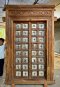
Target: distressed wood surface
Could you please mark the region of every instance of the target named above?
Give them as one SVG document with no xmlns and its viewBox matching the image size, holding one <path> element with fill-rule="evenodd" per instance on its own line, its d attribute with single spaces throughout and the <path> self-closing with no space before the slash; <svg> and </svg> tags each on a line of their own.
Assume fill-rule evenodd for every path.
<svg viewBox="0 0 60 87">
<path fill-rule="evenodd" d="M 14 83 L 17 84 L 41 84 L 43 83 L 44 85 L 44 79 L 36 79 L 38 80 L 34 79 L 36 80 L 29 79 L 31 80 L 27 79 L 23 79 L 23 78 L 21 79 L 17 78 L 19 79 L 15 78 L 14 74 L 15 76 L 15 70 L 14 66 L 15 68 L 14 60 L 15 62 L 14 55 L 14 45 L 13 45 L 15 38 L 13 34 L 14 34 L 14 26 L 13 26 L 16 21 L 16 23 L 19 22 L 37 22 L 46 21 L 47 28 L 46 31 L 46 38 L 45 36 L 46 40 L 46 48 L 45 46 L 46 55 L 45 55 L 47 59 L 44 61 L 46 62 L 45 69 L 46 69 L 45 74 L 46 74 L 45 77 L 47 79 L 47 83 L 52 84 L 54 81 L 53 82 L 54 78 L 53 80 L 54 70 L 54 6 L 48 5 L 20 5 L 22 6 L 16 5 L 7 5 L 5 9 L 6 11 L 6 22 L 7 20 L 6 27 L 6 38 L 7 44 L 6 59 L 6 84 L 11 84 L 13 79 L 14 81 Z M 29 57 L 31 58 L 31 56 L 29 53 Z M 30 44 L 30 39 L 29 41 Z M 30 47 L 29 50 L 30 52 Z M 29 37 L 30 38 L 30 34 Z"/>
</svg>

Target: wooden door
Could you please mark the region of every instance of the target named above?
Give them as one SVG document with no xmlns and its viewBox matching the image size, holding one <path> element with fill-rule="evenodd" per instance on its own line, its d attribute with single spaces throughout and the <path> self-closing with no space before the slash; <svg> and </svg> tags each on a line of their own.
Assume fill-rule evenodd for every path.
<svg viewBox="0 0 60 87">
<path fill-rule="evenodd" d="M 47 78 L 46 75 L 47 68 L 46 67 L 46 62 L 47 58 L 46 53 L 46 42 L 47 44 L 46 40 L 47 42 L 46 38 L 47 40 L 46 36 L 47 38 L 46 33 L 47 29 L 46 24 L 47 26 L 46 21 L 39 21 L 37 22 L 15 22 L 14 25 L 14 34 L 13 32 L 14 38 L 14 44 L 13 42 L 14 50 L 14 54 L 13 52 L 14 56 L 14 60 L 13 58 L 14 66 L 14 71 L 13 69 L 14 74 L 14 78 L 18 79 L 17 78 L 21 80 L 21 79 L 25 79 L 32 80 L 30 79 L 34 80 L 38 80 L 42 79 Z"/>
<path fill-rule="evenodd" d="M 6 21 L 7 19 L 6 28 L 6 34 L 7 48 L 6 55 L 7 53 L 6 58 L 6 82 L 7 84 L 11 84 L 12 82 L 16 84 L 43 84 L 44 79 L 48 80 L 47 81 L 47 83 L 51 84 L 54 83 L 54 77 L 53 79 L 54 75 L 54 6 L 52 5 L 7 5 L 5 9 L 6 9 Z"/>
</svg>

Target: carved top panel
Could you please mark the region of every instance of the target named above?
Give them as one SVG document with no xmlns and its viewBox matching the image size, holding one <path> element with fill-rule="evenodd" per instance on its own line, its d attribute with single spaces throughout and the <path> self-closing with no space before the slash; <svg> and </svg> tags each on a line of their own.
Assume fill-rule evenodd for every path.
<svg viewBox="0 0 60 87">
<path fill-rule="evenodd" d="M 19 8 L 20 10 L 25 9 L 23 10 L 31 9 L 33 10 L 36 9 L 34 10 L 39 9 L 43 9 L 41 8 L 46 9 L 50 9 L 50 10 L 54 9 L 55 6 L 53 5 L 44 5 L 38 4 L 40 5 L 6 5 L 4 8 L 4 10 L 8 9 L 13 10 L 11 9 L 16 9 L 17 7 L 17 11 Z"/>
<path fill-rule="evenodd" d="M 52 5 L 19 5 L 21 6 L 17 5 L 7 5 L 6 7 L 6 11 L 7 9 L 8 11 L 9 16 L 52 16 L 52 12 L 54 11 L 54 6 Z"/>
<path fill-rule="evenodd" d="M 9 11 L 9 16 L 52 16 L 52 12 L 51 11 L 47 11 L 45 10 L 43 11 L 44 10 L 37 11 L 30 11 L 32 10 L 26 11 L 22 11 L 18 10 L 20 11 L 12 10 L 14 11 Z"/>
</svg>

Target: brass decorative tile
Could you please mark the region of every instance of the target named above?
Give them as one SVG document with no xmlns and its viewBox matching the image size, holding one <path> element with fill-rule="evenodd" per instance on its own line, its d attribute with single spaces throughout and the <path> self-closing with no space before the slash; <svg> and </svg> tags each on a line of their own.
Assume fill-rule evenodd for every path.
<svg viewBox="0 0 60 87">
<path fill-rule="evenodd" d="M 28 56 L 28 51 L 23 51 L 22 54 L 24 56 Z"/>
<path fill-rule="evenodd" d="M 45 25 L 41 23 L 38 25 L 40 29 L 44 29 L 45 27 Z"/>
<path fill-rule="evenodd" d="M 37 65 L 33 64 L 35 65 L 32 64 L 32 70 L 37 70 Z"/>
<path fill-rule="evenodd" d="M 24 29 L 28 29 L 28 24 L 22 24 L 22 28 Z"/>
<path fill-rule="evenodd" d="M 28 64 L 24 64 L 23 66 L 22 64 L 22 69 L 25 70 L 29 69 L 28 68 Z"/>
<path fill-rule="evenodd" d="M 16 24 L 16 29 L 21 29 L 21 24 Z"/>
<path fill-rule="evenodd" d="M 28 36 L 28 31 L 23 31 L 23 35 L 26 36 Z"/>
<path fill-rule="evenodd" d="M 37 28 L 37 24 L 32 24 L 32 28 Z"/>
<path fill-rule="evenodd" d="M 36 51 L 32 51 L 32 55 L 36 56 L 37 52 Z"/>
<path fill-rule="evenodd" d="M 33 77 L 37 77 L 37 71 L 32 71 L 32 75 Z"/>
<path fill-rule="evenodd" d="M 16 36 L 21 36 L 21 31 L 16 31 Z"/>
<path fill-rule="evenodd" d="M 44 65 L 40 64 L 38 65 L 38 69 L 42 70 L 40 69 L 44 70 Z"/>
<path fill-rule="evenodd" d="M 37 63 L 37 58 L 32 58 L 32 63 Z"/>
<path fill-rule="evenodd" d="M 16 76 L 21 76 L 21 71 L 16 71 Z"/>
<path fill-rule="evenodd" d="M 23 77 L 28 77 L 28 71 L 23 71 Z"/>
<path fill-rule="evenodd" d="M 28 38 L 23 38 L 22 41 L 24 42 L 28 42 Z"/>
<path fill-rule="evenodd" d="M 32 35 L 37 35 L 37 31 L 32 31 Z"/>
<path fill-rule="evenodd" d="M 39 75 L 40 77 L 44 77 L 44 71 L 39 71 Z"/>
<path fill-rule="evenodd" d="M 22 49 L 28 49 L 28 44 L 22 44 Z"/>
<path fill-rule="evenodd" d="M 39 31 L 39 34 L 37 35 L 41 36 L 45 36 L 45 31 Z"/>
<path fill-rule="evenodd" d="M 16 65 L 16 70 L 19 69 L 21 69 L 21 65 Z"/>
<path fill-rule="evenodd" d="M 16 58 L 16 63 L 21 63 L 21 58 Z"/>
<path fill-rule="evenodd" d="M 36 37 L 32 37 L 32 42 L 37 42 L 37 38 Z"/>
<path fill-rule="evenodd" d="M 28 58 L 23 58 L 22 61 L 24 63 L 28 63 Z"/>
</svg>

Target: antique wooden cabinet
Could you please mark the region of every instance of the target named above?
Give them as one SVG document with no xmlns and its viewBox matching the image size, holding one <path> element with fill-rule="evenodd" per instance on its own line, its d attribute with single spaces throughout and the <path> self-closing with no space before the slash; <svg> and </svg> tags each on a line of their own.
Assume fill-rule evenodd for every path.
<svg viewBox="0 0 60 87">
<path fill-rule="evenodd" d="M 6 82 L 7 84 L 11 84 L 13 80 L 15 84 L 43 84 L 43 80 L 46 79 L 48 80 L 46 81 L 50 84 L 54 82 L 54 77 L 53 79 L 54 75 L 54 6 L 48 5 L 7 5 L 5 9 L 6 11 L 6 41 L 7 45 L 6 58 Z"/>
</svg>

